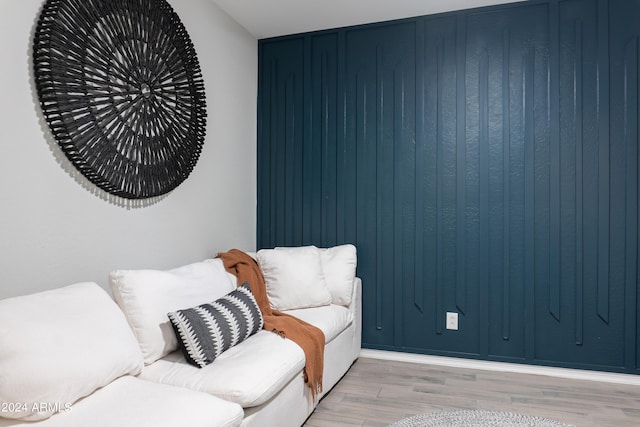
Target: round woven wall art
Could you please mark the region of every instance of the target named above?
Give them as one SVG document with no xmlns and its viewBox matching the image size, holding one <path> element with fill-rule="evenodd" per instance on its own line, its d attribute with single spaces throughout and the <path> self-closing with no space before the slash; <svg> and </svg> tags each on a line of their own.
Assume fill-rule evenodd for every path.
<svg viewBox="0 0 640 427">
<path fill-rule="evenodd" d="M 203 78 L 194 47 L 184 26 L 171 6 L 164 0 L 47 0 L 40 14 L 35 33 L 33 51 L 35 85 L 44 117 L 58 144 L 68 159 L 90 181 L 107 192 L 128 199 L 142 199 L 166 194 L 184 181 L 192 171 L 200 155 L 205 136 L 206 108 Z"/>
</svg>

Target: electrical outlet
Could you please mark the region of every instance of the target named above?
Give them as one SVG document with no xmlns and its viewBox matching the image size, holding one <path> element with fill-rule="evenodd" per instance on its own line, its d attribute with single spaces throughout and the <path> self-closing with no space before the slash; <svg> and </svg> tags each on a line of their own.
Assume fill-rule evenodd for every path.
<svg viewBox="0 0 640 427">
<path fill-rule="evenodd" d="M 458 330 L 458 313 L 456 312 L 447 312 L 446 315 L 446 329 L 451 330 Z"/>
</svg>

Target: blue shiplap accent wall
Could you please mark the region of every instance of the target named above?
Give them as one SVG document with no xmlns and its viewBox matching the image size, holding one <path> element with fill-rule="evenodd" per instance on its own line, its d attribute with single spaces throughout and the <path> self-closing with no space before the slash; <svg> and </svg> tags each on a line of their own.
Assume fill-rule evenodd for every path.
<svg viewBox="0 0 640 427">
<path fill-rule="evenodd" d="M 313 244 L 325 247 L 348 242 L 358 245 L 358 274 L 363 280 L 363 343 L 365 347 L 433 354 L 635 373 L 640 373 L 640 327 L 638 282 L 639 176 L 639 72 L 640 0 L 553 0 L 528 2 L 264 40 L 259 41 L 258 247 Z M 449 310 L 460 314 L 460 330 L 445 329 L 445 315 Z"/>
</svg>

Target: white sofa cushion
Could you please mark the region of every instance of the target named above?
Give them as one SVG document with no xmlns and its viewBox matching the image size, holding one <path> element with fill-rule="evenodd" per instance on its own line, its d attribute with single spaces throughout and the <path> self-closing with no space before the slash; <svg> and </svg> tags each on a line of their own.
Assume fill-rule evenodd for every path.
<svg viewBox="0 0 640 427">
<path fill-rule="evenodd" d="M 38 427 L 171 427 L 179 426 L 200 427 L 230 427 L 240 425 L 244 414 L 242 409 L 239 405 L 205 394 L 181 388 L 157 384 L 130 376 L 125 376 L 98 390 L 90 396 L 75 403 L 65 410 L 38 424 Z M 0 427 L 30 426 L 17 421 L 0 419 Z"/>
<path fill-rule="evenodd" d="M 248 284 L 244 283 L 228 294 L 213 302 L 169 313 L 168 316 L 178 339 L 180 348 L 187 361 L 198 367 L 203 367 L 211 363 L 225 351 L 243 341 L 263 328 L 264 323 L 261 312 Z"/>
<path fill-rule="evenodd" d="M 172 353 L 144 368 L 140 378 L 164 384 L 182 387 L 211 394 L 226 400 L 240 404 L 244 408 L 260 405 L 274 397 L 279 391 L 297 375 L 302 375 L 302 370 L 305 364 L 305 357 L 301 348 L 291 340 L 282 338 L 274 333 L 262 330 L 219 356 L 215 362 L 200 369 L 188 364 L 179 352 Z"/>
<path fill-rule="evenodd" d="M 220 259 L 211 259 L 166 271 L 154 270 L 118 270 L 110 273 L 109 282 L 115 300 L 124 312 L 140 346 L 146 364 L 150 364 L 169 353 L 177 349 L 178 342 L 167 315 L 170 312 L 210 302 L 232 291 L 236 286 L 236 277 L 226 272 Z"/>
<path fill-rule="evenodd" d="M 325 336 L 325 342 L 327 343 L 331 341 L 351 324 L 354 318 L 353 312 L 346 308 L 340 305 L 330 304 L 332 305 L 305 309 L 289 310 L 285 311 L 285 313 L 292 315 L 304 321 L 313 325 L 322 330 Z"/>
<path fill-rule="evenodd" d="M 271 306 L 278 310 L 285 310 L 329 305 L 331 301 L 331 295 L 326 285 L 322 268 L 319 249 L 314 246 L 270 249 L 263 249 L 257 252 L 257 260 L 264 277 L 268 296 Z"/>
<path fill-rule="evenodd" d="M 353 282 L 356 273 L 357 261 L 356 247 L 350 243 L 329 248 L 320 249 L 321 264 L 326 284 L 332 296 L 332 303 L 345 306 L 349 306 L 352 298 Z"/>
<path fill-rule="evenodd" d="M 122 313 L 106 292 L 95 283 L 81 283 L 57 289 L 0 301 L 0 397 L 0 402 L 24 403 L 24 406 L 14 406 L 15 410 L 1 413 L 1 417 L 25 420 L 41 420 L 49 417 L 60 408 L 68 405 L 126 374 L 137 374 L 142 368 L 142 357 L 135 339 Z"/>
</svg>

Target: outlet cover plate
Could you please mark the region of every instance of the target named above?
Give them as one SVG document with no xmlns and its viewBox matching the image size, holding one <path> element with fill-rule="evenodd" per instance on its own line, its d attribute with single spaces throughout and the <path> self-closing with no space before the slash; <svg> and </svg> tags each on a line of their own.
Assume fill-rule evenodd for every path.
<svg viewBox="0 0 640 427">
<path fill-rule="evenodd" d="M 458 313 L 456 312 L 447 312 L 446 315 L 446 329 L 451 330 L 458 330 Z"/>
</svg>

